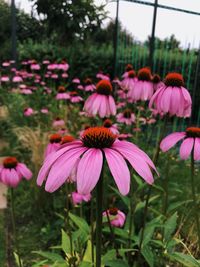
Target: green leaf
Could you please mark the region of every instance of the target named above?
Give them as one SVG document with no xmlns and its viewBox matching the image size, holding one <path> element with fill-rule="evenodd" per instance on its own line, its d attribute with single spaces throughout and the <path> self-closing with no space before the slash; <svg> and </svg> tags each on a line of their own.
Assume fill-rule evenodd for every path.
<svg viewBox="0 0 200 267">
<path fill-rule="evenodd" d="M 200 265 L 198 261 L 192 256 L 190 255 L 186 255 L 182 253 L 176 252 L 174 253 L 169 255 L 168 253 L 168 255 L 171 260 L 174 261 L 181 263 L 183 266 L 188 267 L 199 267 Z"/>
<path fill-rule="evenodd" d="M 164 237 L 165 241 L 167 241 L 168 242 L 176 228 L 177 224 L 177 212 L 176 212 L 165 222 L 164 227 Z"/>
<path fill-rule="evenodd" d="M 83 261 L 92 263 L 92 244 L 90 240 L 88 240 L 86 250 L 84 254 Z M 94 248 L 94 255 L 95 253 L 95 246 Z"/>
<path fill-rule="evenodd" d="M 187 200 L 185 201 L 178 201 L 174 203 L 171 204 L 168 209 L 168 212 L 170 212 L 178 208 L 183 206 L 184 205 L 189 203 L 193 201 L 191 200 Z"/>
<path fill-rule="evenodd" d="M 62 237 L 61 245 L 62 249 L 65 253 L 70 253 L 71 249 L 70 251 L 70 239 L 66 232 L 62 229 L 61 231 Z"/>
<path fill-rule="evenodd" d="M 16 264 L 16 265 L 20 267 L 21 265 L 23 267 L 23 263 L 18 254 L 14 252 L 13 252 Z"/>
<path fill-rule="evenodd" d="M 109 260 L 105 262 L 106 266 L 111 267 L 129 267 L 128 263 L 126 261 L 119 259 L 115 260 Z"/>
<path fill-rule="evenodd" d="M 121 199 L 128 208 L 130 205 L 130 199 L 126 196 L 121 195 L 117 189 L 111 186 L 110 187 Z"/>
<path fill-rule="evenodd" d="M 110 250 L 102 257 L 102 263 L 104 264 L 108 263 L 106 262 L 112 260 L 117 260 L 116 255 L 116 250 L 114 249 Z M 118 251 L 121 257 L 122 255 L 124 258 L 124 254 L 127 252 L 134 251 L 137 251 L 134 249 L 119 249 Z"/>
<path fill-rule="evenodd" d="M 35 253 L 43 257 L 52 261 L 53 262 L 59 261 L 61 263 L 65 263 L 66 261 L 58 254 L 49 252 L 37 251 L 33 251 L 33 253 Z"/>
<path fill-rule="evenodd" d="M 145 207 L 146 201 L 141 201 L 143 202 L 139 202 L 136 206 L 135 212 L 136 212 L 141 209 Z M 156 195 L 154 196 L 149 199 L 149 203 L 153 202 L 154 201 L 158 198 L 160 197 L 160 195 Z"/>
<path fill-rule="evenodd" d="M 75 223 L 77 227 L 83 231 L 85 231 L 88 235 L 90 231 L 90 229 L 87 223 L 84 219 L 69 212 L 69 216 L 71 220 Z"/>
<path fill-rule="evenodd" d="M 144 257 L 146 261 L 149 265 L 151 267 L 155 266 L 154 265 L 154 256 L 150 246 L 145 246 L 143 247 L 141 252 Z"/>
<path fill-rule="evenodd" d="M 84 261 L 80 263 L 79 267 L 92 267 L 93 266 L 91 262 Z"/>
</svg>

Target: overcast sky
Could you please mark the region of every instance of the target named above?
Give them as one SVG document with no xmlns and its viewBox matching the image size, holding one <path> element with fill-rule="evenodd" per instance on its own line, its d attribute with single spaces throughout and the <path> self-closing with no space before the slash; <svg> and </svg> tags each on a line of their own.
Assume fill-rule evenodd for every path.
<svg viewBox="0 0 200 267">
<path fill-rule="evenodd" d="M 188 14 L 167 10 L 162 9 L 158 9 L 157 17 L 156 32 L 156 36 L 162 38 L 168 37 L 172 34 L 175 34 L 176 38 L 181 41 L 181 46 L 186 46 L 186 44 L 190 42 L 192 47 L 199 47 L 200 39 L 200 16 Z M 147 39 L 147 36 L 151 34 L 152 21 L 153 13 L 153 8 L 150 6 L 146 6 L 121 0 L 120 1 L 119 16 L 120 20 L 125 28 L 134 35 L 137 40 L 143 41 Z M 159 4 L 171 6 L 198 12 L 200 13 L 200 0 L 158 0 Z M 108 11 L 111 18 L 115 18 L 116 10 L 116 2 L 109 0 L 94 0 L 97 5 L 108 2 L 106 6 L 106 10 Z M 31 8 L 31 3 L 27 0 L 16 0 L 17 5 L 18 5 L 27 12 L 30 12 Z M 148 2 L 154 2 L 154 0 L 142 0 Z"/>
</svg>

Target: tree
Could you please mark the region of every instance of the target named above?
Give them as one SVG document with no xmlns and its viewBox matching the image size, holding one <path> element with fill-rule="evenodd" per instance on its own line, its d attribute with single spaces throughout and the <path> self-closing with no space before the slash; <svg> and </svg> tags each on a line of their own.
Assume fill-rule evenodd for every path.
<svg viewBox="0 0 200 267">
<path fill-rule="evenodd" d="M 99 29 L 101 25 L 103 20 L 106 16 L 103 5 L 99 7 L 95 5 L 93 0 L 33 0 L 29 0 L 32 1 L 40 18 L 42 23 L 47 27 L 47 36 L 53 36 L 59 43 L 61 45 L 69 44 L 72 41 L 76 39 L 81 40 L 85 39 Z"/>
</svg>

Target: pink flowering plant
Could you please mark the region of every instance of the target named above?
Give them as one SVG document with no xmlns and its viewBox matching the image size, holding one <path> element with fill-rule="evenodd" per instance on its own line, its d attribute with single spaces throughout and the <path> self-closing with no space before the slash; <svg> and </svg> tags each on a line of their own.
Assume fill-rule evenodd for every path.
<svg viewBox="0 0 200 267">
<path fill-rule="evenodd" d="M 2 241 L 9 252 L 12 267 L 15 261 L 18 267 L 40 266 L 71 267 L 86 266 L 90 267 L 117 266 L 178 266 L 194 267 L 199 266 L 200 250 L 199 192 L 200 131 L 198 123 L 188 121 L 192 111 L 192 100 L 182 75 L 178 73 L 164 72 L 156 73 L 148 67 L 129 64 L 115 76 L 109 68 L 99 72 L 97 68 L 91 71 L 95 65 L 86 71 L 79 61 L 69 65 L 67 61 L 44 58 L 40 60 L 32 59 L 20 61 L 18 69 L 7 59 L 1 66 L 0 85 L 2 103 L 0 117 L 2 128 L 2 162 L 0 166 L 0 189 L 7 187 L 7 210 L 2 225 L 0 219 L 0 230 L 5 228 L 9 234 L 8 243 Z M 10 154 L 15 156 L 4 157 Z"/>
</svg>

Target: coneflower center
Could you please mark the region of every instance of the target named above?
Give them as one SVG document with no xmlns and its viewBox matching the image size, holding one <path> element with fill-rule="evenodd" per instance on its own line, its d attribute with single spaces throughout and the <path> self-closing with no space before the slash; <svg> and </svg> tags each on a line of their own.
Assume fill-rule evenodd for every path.
<svg viewBox="0 0 200 267">
<path fill-rule="evenodd" d="M 181 74 L 177 73 L 169 73 L 165 78 L 164 82 L 166 86 L 178 87 L 182 87 L 184 84 L 183 76 Z"/>
<path fill-rule="evenodd" d="M 110 128 L 112 125 L 112 121 L 110 119 L 106 119 L 103 123 L 103 126 L 107 128 Z"/>
<path fill-rule="evenodd" d="M 196 137 L 200 138 L 200 128 L 198 127 L 189 127 L 186 129 L 186 133 L 187 137 Z"/>
<path fill-rule="evenodd" d="M 63 136 L 60 143 L 63 144 L 71 142 L 75 140 L 76 139 L 72 136 L 68 135 L 64 136 Z"/>
<path fill-rule="evenodd" d="M 18 162 L 16 158 L 14 157 L 6 157 L 8 158 L 4 159 L 3 164 L 4 167 L 9 169 L 14 168 L 17 166 Z"/>
<path fill-rule="evenodd" d="M 138 80 L 143 81 L 150 81 L 151 79 L 151 72 L 149 68 L 143 68 L 139 70 L 138 73 Z"/>
<path fill-rule="evenodd" d="M 155 84 L 159 83 L 161 80 L 160 76 L 158 74 L 154 74 L 153 79 L 152 77 L 152 82 Z"/>
<path fill-rule="evenodd" d="M 59 86 L 58 88 L 58 92 L 61 93 L 65 92 L 65 87 L 63 86 Z"/>
<path fill-rule="evenodd" d="M 128 72 L 131 70 L 133 70 L 133 68 L 132 64 L 127 64 L 125 69 L 127 73 Z"/>
<path fill-rule="evenodd" d="M 71 91 L 73 92 L 70 92 L 70 96 L 77 96 L 79 94 L 75 91 Z"/>
<path fill-rule="evenodd" d="M 111 208 L 109 208 L 109 214 L 114 216 L 118 214 L 118 209 L 115 207 Z"/>
<path fill-rule="evenodd" d="M 128 73 L 128 77 L 131 78 L 135 78 L 136 74 L 134 70 L 130 70 Z"/>
<path fill-rule="evenodd" d="M 92 127 L 84 131 L 82 138 L 82 140 L 84 144 L 86 147 L 95 148 L 107 148 L 111 147 L 114 142 L 116 138 L 116 134 L 115 136 L 108 128 L 102 127 Z"/>
<path fill-rule="evenodd" d="M 130 109 L 126 109 L 125 111 L 124 109 L 123 116 L 128 119 L 131 118 L 131 110 Z"/>
<path fill-rule="evenodd" d="M 111 83 L 107 80 L 101 80 L 97 83 L 96 88 L 98 94 L 106 95 L 110 95 L 112 91 L 112 87 Z"/>
<path fill-rule="evenodd" d="M 85 81 L 86 86 L 87 85 L 91 85 L 92 84 L 92 80 L 89 78 L 88 77 Z"/>
<path fill-rule="evenodd" d="M 57 134 L 52 134 L 49 139 L 49 142 L 52 143 L 60 143 L 62 138 L 61 135 Z"/>
</svg>

